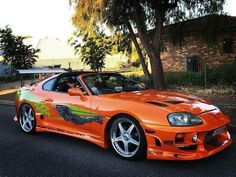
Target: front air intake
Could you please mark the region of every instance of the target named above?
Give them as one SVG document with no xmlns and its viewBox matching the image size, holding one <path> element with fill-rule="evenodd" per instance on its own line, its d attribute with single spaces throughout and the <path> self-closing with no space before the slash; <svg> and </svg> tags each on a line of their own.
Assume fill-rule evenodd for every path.
<svg viewBox="0 0 236 177">
<path fill-rule="evenodd" d="M 184 101 L 164 101 L 167 103 L 174 104 L 174 105 L 184 103 Z"/>
<path fill-rule="evenodd" d="M 148 101 L 147 103 L 151 104 L 162 107 L 169 106 L 167 105 L 159 102 L 153 101 Z"/>
</svg>

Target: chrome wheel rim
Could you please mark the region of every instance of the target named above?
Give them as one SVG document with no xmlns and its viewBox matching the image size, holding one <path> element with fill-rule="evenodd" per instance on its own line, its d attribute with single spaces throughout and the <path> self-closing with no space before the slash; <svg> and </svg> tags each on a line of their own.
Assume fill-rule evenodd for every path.
<svg viewBox="0 0 236 177">
<path fill-rule="evenodd" d="M 122 156 L 125 157 L 131 157 L 134 155 L 135 155 L 139 148 L 140 144 L 140 134 L 138 129 L 134 123 L 128 119 L 124 118 L 120 119 L 119 119 L 114 122 L 111 128 L 110 136 L 112 145 L 116 152 Z"/>
<path fill-rule="evenodd" d="M 35 119 L 33 109 L 28 105 L 23 105 L 21 109 L 20 116 L 20 125 L 22 129 L 26 132 L 30 132 L 33 128 L 34 127 Z"/>
</svg>

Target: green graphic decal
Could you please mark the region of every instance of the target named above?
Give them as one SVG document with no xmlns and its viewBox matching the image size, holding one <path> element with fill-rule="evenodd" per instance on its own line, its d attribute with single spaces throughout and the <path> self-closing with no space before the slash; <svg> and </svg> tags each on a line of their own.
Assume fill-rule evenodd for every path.
<svg viewBox="0 0 236 177">
<path fill-rule="evenodd" d="M 33 105 L 37 111 L 46 116 L 49 117 L 51 116 L 51 114 L 48 107 L 47 106 L 44 102 L 40 101 L 40 99 L 39 99 L 29 91 L 23 91 L 25 92 L 21 92 L 17 95 L 20 97 L 23 97 L 26 102 Z"/>
<path fill-rule="evenodd" d="M 16 98 L 18 98 L 19 100 L 21 93 L 19 90 L 16 92 Z"/>
<path fill-rule="evenodd" d="M 102 124 L 103 116 L 99 116 L 94 113 L 94 112 L 81 108 L 71 105 L 56 105 L 56 110 L 57 110 L 59 114 L 64 120 L 69 121 L 73 123 L 79 125 L 77 124 L 82 124 L 90 122 L 98 122 L 96 123 Z"/>
<path fill-rule="evenodd" d="M 43 104 L 42 102 L 37 102 L 34 104 L 36 109 L 38 109 L 36 110 L 42 113 L 42 114 L 48 117 L 52 116 L 51 115 L 49 111 L 49 108 L 45 105 L 47 104 Z"/>
<path fill-rule="evenodd" d="M 96 122 L 100 124 L 102 124 L 103 118 L 105 116 L 97 115 L 95 112 L 76 106 L 72 104 L 66 104 L 64 105 L 55 105 L 55 110 L 59 113 L 59 117 L 54 117 L 54 118 L 59 119 L 63 119 L 67 121 L 69 121 L 75 124 L 82 124 L 90 122 Z M 24 101 L 30 104 L 35 108 L 37 112 L 41 112 L 40 113 L 48 118 L 53 118 L 52 115 L 48 106 L 45 102 L 38 98 L 37 95 L 33 94 L 30 90 L 22 90 L 17 92 L 16 96 L 19 100 Z"/>
<path fill-rule="evenodd" d="M 72 114 L 85 118 L 93 118 L 95 115 L 95 113 L 91 111 L 81 108 L 78 107 L 73 105 L 68 105 L 68 106 L 70 109 L 72 113 Z"/>
</svg>

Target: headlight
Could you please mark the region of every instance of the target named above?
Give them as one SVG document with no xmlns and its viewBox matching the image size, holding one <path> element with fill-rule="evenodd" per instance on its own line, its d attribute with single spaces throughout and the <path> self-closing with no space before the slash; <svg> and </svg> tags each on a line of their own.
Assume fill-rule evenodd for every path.
<svg viewBox="0 0 236 177">
<path fill-rule="evenodd" d="M 202 120 L 198 117 L 195 115 L 191 113 L 185 112 L 180 112 L 178 113 L 172 113 L 168 115 L 168 119 L 169 123 L 173 126 L 190 126 L 202 124 Z"/>
</svg>

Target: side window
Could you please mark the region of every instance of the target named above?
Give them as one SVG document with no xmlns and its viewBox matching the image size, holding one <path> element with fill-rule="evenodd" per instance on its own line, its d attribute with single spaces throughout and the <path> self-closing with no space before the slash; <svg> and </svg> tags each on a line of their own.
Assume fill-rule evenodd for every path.
<svg viewBox="0 0 236 177">
<path fill-rule="evenodd" d="M 69 76 L 65 76 L 60 78 L 57 83 L 55 87 L 54 88 L 55 91 L 59 92 L 68 93 L 68 90 L 71 88 L 80 88 L 86 96 L 87 94 L 87 92 L 86 91 L 81 84 L 77 76 L 75 75 L 71 75 Z"/>
<path fill-rule="evenodd" d="M 84 95 L 88 95 L 87 91 L 86 91 L 79 80 L 78 78 L 78 82 L 76 87 L 81 89 Z"/>
<path fill-rule="evenodd" d="M 75 76 L 64 76 L 59 79 L 55 88 L 55 91 L 60 92 L 67 93 L 70 88 L 76 88 L 77 80 Z"/>
<path fill-rule="evenodd" d="M 54 84 L 56 80 L 56 78 L 52 79 L 48 81 L 45 83 L 44 82 L 43 89 L 43 90 L 50 91 L 52 91 Z"/>
</svg>

